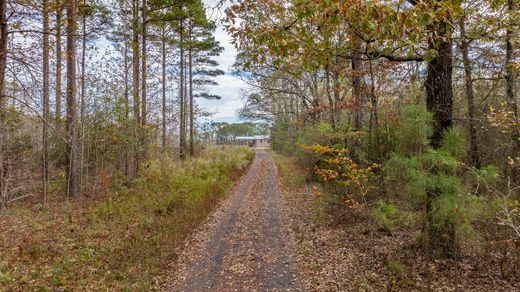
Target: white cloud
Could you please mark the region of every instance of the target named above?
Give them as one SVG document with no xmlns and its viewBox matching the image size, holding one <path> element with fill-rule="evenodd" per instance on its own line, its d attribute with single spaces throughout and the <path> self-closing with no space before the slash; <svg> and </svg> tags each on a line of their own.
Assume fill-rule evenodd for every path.
<svg viewBox="0 0 520 292">
<path fill-rule="evenodd" d="M 208 87 L 208 93 L 218 95 L 223 98 L 219 100 L 207 100 L 201 98 L 197 100 L 197 103 L 212 112 L 215 112 L 214 118 L 237 116 L 237 112 L 242 106 L 242 102 L 240 98 L 240 90 L 245 86 L 244 82 L 237 78 L 228 74 L 217 77 L 216 80 L 219 84 L 218 86 L 214 86 Z"/>
<path fill-rule="evenodd" d="M 221 55 L 215 58 L 219 63 L 219 68 L 227 73 L 226 75 L 217 77 L 216 80 L 219 84 L 218 86 L 208 86 L 207 91 L 210 94 L 218 95 L 223 98 L 220 100 L 210 100 L 198 99 L 197 103 L 215 114 L 211 119 L 214 120 L 237 121 L 238 119 L 237 111 L 242 107 L 242 102 L 240 99 L 240 91 L 245 86 L 244 82 L 237 78 L 230 75 L 231 68 L 235 61 L 235 56 L 237 55 L 237 51 L 231 43 L 231 38 L 227 33 L 220 23 L 220 21 L 217 21 L 218 25 L 215 35 L 216 40 L 219 41 L 224 50 Z M 203 0 L 207 7 L 216 7 L 217 1 L 215 0 Z M 219 11 L 213 11 L 213 17 L 223 17 L 223 8 Z M 211 10 L 207 12 L 210 14 Z"/>
</svg>

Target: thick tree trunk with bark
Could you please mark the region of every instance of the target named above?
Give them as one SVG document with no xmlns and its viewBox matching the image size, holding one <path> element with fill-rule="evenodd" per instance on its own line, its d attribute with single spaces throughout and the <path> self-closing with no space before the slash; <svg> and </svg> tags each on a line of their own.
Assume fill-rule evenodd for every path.
<svg viewBox="0 0 520 292">
<path fill-rule="evenodd" d="M 476 111 L 474 103 L 474 94 L 471 62 L 469 58 L 469 42 L 466 35 L 464 19 L 459 23 L 461 36 L 460 44 L 460 48 L 462 56 L 465 75 L 465 89 L 467 102 L 469 123 L 470 153 L 471 160 L 473 165 L 478 168 L 481 164 L 479 153 L 478 144 L 478 136 L 476 124 Z"/>
<path fill-rule="evenodd" d="M 67 142 L 66 152 L 67 160 L 66 175 L 67 173 L 67 196 L 77 197 L 80 195 L 79 182 L 78 153 L 78 135 L 77 112 L 77 107 L 76 96 L 77 92 L 76 79 L 76 41 L 77 37 L 76 8 L 76 0 L 67 0 L 67 47 L 66 51 L 67 59 L 67 94 L 66 98 L 67 102 L 67 116 L 66 120 Z"/>
<path fill-rule="evenodd" d="M 433 113 L 435 122 L 434 127 L 434 131 L 431 140 L 432 146 L 436 148 L 440 147 L 444 131 L 449 128 L 452 124 L 453 92 L 452 85 L 452 73 L 453 69 L 452 58 L 452 41 L 439 40 L 434 44 L 430 44 L 430 49 L 435 50 L 438 54 L 428 62 L 428 74 L 425 82 L 426 96 L 426 102 L 428 110 Z"/>
<path fill-rule="evenodd" d="M 453 57 L 451 35 L 452 30 L 449 23 L 443 21 L 433 25 L 433 30 L 437 34 L 430 37 L 434 38 L 429 45 L 429 48 L 437 52 L 428 63 L 428 71 L 425 83 L 426 97 L 426 102 L 428 110 L 433 114 L 434 118 L 433 133 L 430 139 L 431 145 L 435 148 L 441 147 L 444 132 L 452 126 L 453 98 L 452 78 L 453 66 Z M 433 190 L 428 192 L 427 197 L 427 227 L 429 252 L 433 253 L 439 256 L 452 258 L 456 256 L 458 249 L 454 224 L 447 222 L 439 226 L 433 223 L 430 215 L 433 208 L 432 203 L 439 194 L 440 190 Z"/>
</svg>

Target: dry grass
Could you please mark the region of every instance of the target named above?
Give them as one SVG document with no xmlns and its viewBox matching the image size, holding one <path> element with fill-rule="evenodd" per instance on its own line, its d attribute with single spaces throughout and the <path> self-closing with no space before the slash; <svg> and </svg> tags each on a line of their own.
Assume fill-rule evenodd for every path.
<svg viewBox="0 0 520 292">
<path fill-rule="evenodd" d="M 169 262 L 176 257 L 174 246 L 180 243 L 187 234 L 205 218 L 219 200 L 241 175 L 254 156 L 251 149 L 213 149 L 200 158 L 183 163 L 167 163 L 152 162 L 131 189 L 113 189 L 104 197 L 79 200 L 67 200 L 61 197 L 50 198 L 48 206 L 43 211 L 40 205 L 29 202 L 23 202 L 10 208 L 6 213 L 0 216 L 0 290 L 14 291 L 43 290 L 63 291 L 68 290 L 100 290 L 135 291 L 152 290 L 160 286 L 152 280 L 162 273 Z"/>
</svg>

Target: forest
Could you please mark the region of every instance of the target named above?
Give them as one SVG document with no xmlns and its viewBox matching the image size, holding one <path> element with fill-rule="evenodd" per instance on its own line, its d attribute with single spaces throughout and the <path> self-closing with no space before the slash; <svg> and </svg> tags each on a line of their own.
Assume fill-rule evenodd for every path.
<svg viewBox="0 0 520 292">
<path fill-rule="evenodd" d="M 514 0 L 103 0 L 0 0 L 0 291 L 88 291 L 107 290 L 224 291 L 515 291 L 520 289 L 520 116 L 518 105 L 520 65 L 520 1 Z M 214 90 L 221 76 L 233 76 L 240 85 L 240 107 L 234 123 L 212 119 L 214 111 L 201 105 L 208 100 L 219 101 L 224 98 Z M 270 149 L 231 145 L 238 136 L 269 136 Z M 230 42 L 236 54 L 233 67 L 224 69 L 219 63 L 225 50 L 223 42 Z M 227 39 L 217 34 L 219 27 L 227 33 Z"/>
</svg>

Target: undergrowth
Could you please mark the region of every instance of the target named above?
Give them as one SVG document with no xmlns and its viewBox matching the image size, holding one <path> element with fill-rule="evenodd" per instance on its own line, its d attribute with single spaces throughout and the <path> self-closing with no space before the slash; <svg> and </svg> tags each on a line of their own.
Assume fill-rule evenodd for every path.
<svg viewBox="0 0 520 292">
<path fill-rule="evenodd" d="M 244 172 L 254 157 L 254 152 L 248 148 L 212 148 L 203 155 L 183 162 L 157 159 L 149 162 L 130 189 L 122 188 L 112 189 L 105 198 L 80 201 L 53 202 L 45 211 L 35 207 L 13 206 L 0 220 L 0 290 L 50 290 L 57 291 L 80 290 L 94 290 L 141 291 L 159 288 L 158 278 L 169 263 L 175 259 L 175 246 L 206 217 L 218 201 Z"/>
</svg>

